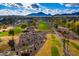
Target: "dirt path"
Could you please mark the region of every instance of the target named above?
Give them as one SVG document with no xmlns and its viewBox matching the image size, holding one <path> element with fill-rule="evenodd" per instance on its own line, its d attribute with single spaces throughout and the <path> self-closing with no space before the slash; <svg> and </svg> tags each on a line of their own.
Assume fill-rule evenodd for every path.
<svg viewBox="0 0 79 59">
<path fill-rule="evenodd" d="M 47 40 L 42 47 L 43 48 L 39 48 L 41 49 L 37 52 L 36 56 L 51 56 L 51 41 L 52 37 L 51 39 L 51 34 L 47 34 Z"/>
</svg>

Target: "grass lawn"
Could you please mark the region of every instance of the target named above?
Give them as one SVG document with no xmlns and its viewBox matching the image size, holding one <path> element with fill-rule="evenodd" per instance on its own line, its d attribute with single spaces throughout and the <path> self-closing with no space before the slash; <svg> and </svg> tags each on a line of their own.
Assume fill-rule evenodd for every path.
<svg viewBox="0 0 79 59">
<path fill-rule="evenodd" d="M 18 26 L 17 25 L 14 29 L 14 33 L 17 34 L 19 34 L 22 30 L 22 28 Z"/>
<path fill-rule="evenodd" d="M 50 35 L 52 36 L 52 45 L 55 46 L 53 45 L 61 47 L 61 45 L 57 38 L 56 38 L 54 34 Z"/>
<path fill-rule="evenodd" d="M 0 32 L 0 36 L 4 36 L 8 35 L 8 31 L 4 32 Z"/>
<path fill-rule="evenodd" d="M 48 26 L 46 22 L 42 21 L 40 21 L 38 25 L 38 29 L 41 30 L 47 30 L 48 28 Z"/>
<path fill-rule="evenodd" d="M 62 50 L 60 42 L 57 40 L 60 40 L 56 38 L 55 35 L 56 34 L 47 34 L 47 40 L 43 46 L 38 52 L 36 55 L 39 56 L 56 56 L 63 55 L 62 51 L 60 50 Z"/>
<path fill-rule="evenodd" d="M 57 47 L 53 47 L 52 46 L 51 51 L 52 56 L 59 56 L 59 53 Z"/>
<path fill-rule="evenodd" d="M 52 44 L 51 50 L 51 54 L 53 57 L 54 53 L 53 51 L 52 53 L 52 50 L 55 51 L 52 49 L 57 49 L 55 50 L 59 52 L 57 52 L 59 57 L 60 54 L 61 56 L 65 53 L 63 53 L 63 48 L 61 43 L 61 39 L 54 34 L 52 34 L 51 37 L 52 37 L 52 41 L 50 42 L 52 42 L 51 46 Z M 52 47 L 53 47 L 54 48 L 52 48 Z"/>
<path fill-rule="evenodd" d="M 19 34 L 22 30 L 23 29 L 19 26 L 17 26 L 13 29 L 15 34 Z M 6 32 L 0 32 L 0 36 L 8 36 L 8 31 L 4 31 Z"/>
</svg>

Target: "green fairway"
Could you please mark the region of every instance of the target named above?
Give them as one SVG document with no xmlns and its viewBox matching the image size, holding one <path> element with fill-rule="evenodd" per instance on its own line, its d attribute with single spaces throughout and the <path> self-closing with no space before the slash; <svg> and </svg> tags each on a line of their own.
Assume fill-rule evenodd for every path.
<svg viewBox="0 0 79 59">
<path fill-rule="evenodd" d="M 57 46 L 61 47 L 61 45 L 59 41 L 58 42 L 59 37 L 58 40 L 53 33 L 52 36 L 52 42 L 53 46 Z"/>
<path fill-rule="evenodd" d="M 51 51 L 52 56 L 59 56 L 59 53 L 57 47 L 53 47 L 52 46 Z"/>
<path fill-rule="evenodd" d="M 18 26 L 13 29 L 15 34 L 19 34 L 22 30 L 22 28 Z"/>
<path fill-rule="evenodd" d="M 42 21 L 40 21 L 38 25 L 38 29 L 43 30 L 47 30 L 48 28 L 48 24 L 47 26 L 46 22 Z"/>
</svg>

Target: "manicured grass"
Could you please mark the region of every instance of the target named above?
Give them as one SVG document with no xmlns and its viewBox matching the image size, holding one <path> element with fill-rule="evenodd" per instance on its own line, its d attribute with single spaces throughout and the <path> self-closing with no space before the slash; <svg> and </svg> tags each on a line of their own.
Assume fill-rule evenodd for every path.
<svg viewBox="0 0 79 59">
<path fill-rule="evenodd" d="M 57 47 L 53 47 L 52 46 L 51 51 L 52 56 L 59 56 L 59 53 Z"/>
<path fill-rule="evenodd" d="M 23 29 L 19 26 L 17 26 L 13 29 L 15 34 L 15 35 L 20 33 L 22 30 Z M 7 36 L 8 35 L 8 31 L 4 31 L 6 32 L 0 32 L 0 36 Z"/>
<path fill-rule="evenodd" d="M 51 35 L 52 39 L 56 39 L 55 35 L 53 34 Z"/>
<path fill-rule="evenodd" d="M 18 26 L 14 28 L 14 32 L 15 34 L 19 34 L 22 30 L 22 28 Z"/>
<path fill-rule="evenodd" d="M 8 35 L 8 31 L 4 32 L 0 32 L 0 36 L 4 36 Z"/>
<path fill-rule="evenodd" d="M 52 45 L 61 47 L 61 45 L 57 38 L 53 35 L 55 34 L 52 34 Z"/>
<path fill-rule="evenodd" d="M 61 45 L 58 40 L 52 40 L 52 43 L 53 45 L 61 47 Z"/>
<path fill-rule="evenodd" d="M 56 56 L 62 55 L 61 56 L 63 55 L 63 51 L 61 41 L 60 42 L 61 39 L 54 34 L 51 35 L 52 39 L 51 44 L 52 45 L 51 50 L 51 55 Z M 52 51 L 53 51 L 53 52 L 52 53 Z"/>
<path fill-rule="evenodd" d="M 48 24 L 47 26 L 46 22 L 42 21 L 40 21 L 38 25 L 38 29 L 43 30 L 47 30 L 48 28 Z"/>
<path fill-rule="evenodd" d="M 69 42 L 73 45 L 72 46 L 79 50 L 79 45 L 73 42 Z"/>
</svg>

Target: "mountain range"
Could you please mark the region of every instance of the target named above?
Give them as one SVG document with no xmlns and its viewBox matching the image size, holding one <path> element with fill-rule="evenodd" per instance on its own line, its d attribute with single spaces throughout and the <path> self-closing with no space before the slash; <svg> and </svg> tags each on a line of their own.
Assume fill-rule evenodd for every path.
<svg viewBox="0 0 79 59">
<path fill-rule="evenodd" d="M 53 16 L 79 16 L 79 12 L 74 12 L 76 13 L 66 14 L 67 13 L 63 14 L 57 14 Z"/>
<path fill-rule="evenodd" d="M 46 14 L 42 12 L 37 12 L 39 13 L 33 13 L 26 15 L 29 16 L 40 16 L 38 17 L 45 16 L 53 16 L 50 14 Z"/>
<path fill-rule="evenodd" d="M 26 15 L 29 16 L 40 16 L 38 17 L 43 16 L 79 16 L 79 12 L 72 13 L 70 14 L 65 14 L 67 13 L 63 14 L 55 14 L 57 15 L 46 14 L 42 12 L 37 12 L 39 13 L 33 13 Z"/>
</svg>

